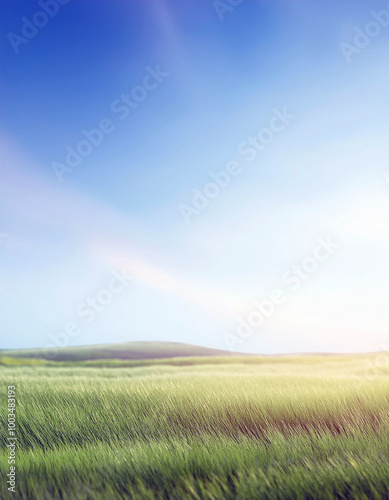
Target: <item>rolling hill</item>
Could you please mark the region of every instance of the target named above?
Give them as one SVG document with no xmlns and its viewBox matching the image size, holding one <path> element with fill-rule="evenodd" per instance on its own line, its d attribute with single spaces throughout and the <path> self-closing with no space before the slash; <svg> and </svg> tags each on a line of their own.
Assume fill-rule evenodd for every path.
<svg viewBox="0 0 389 500">
<path fill-rule="evenodd" d="M 100 360 L 109 360 L 113 359 L 124 360 L 131 360 L 154 359 L 178 357 L 230 356 L 231 352 L 182 343 L 173 342 L 151 341 L 142 341 L 138 342 L 131 342 L 111 344 L 105 344 L 43 349 L 26 349 L 0 350 L 0 357 L 23 358 L 44 358 L 55 361 L 77 361 Z"/>
</svg>

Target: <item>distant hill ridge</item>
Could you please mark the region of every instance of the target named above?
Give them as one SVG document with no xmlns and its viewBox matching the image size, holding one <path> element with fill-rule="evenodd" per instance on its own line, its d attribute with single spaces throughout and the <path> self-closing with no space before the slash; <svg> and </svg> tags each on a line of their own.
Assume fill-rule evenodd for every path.
<svg viewBox="0 0 389 500">
<path fill-rule="evenodd" d="M 160 358 L 208 356 L 231 356 L 231 352 L 183 343 L 158 341 L 141 341 L 137 342 L 130 342 L 111 344 L 105 344 L 42 349 L 37 348 L 25 349 L 0 350 L 0 356 L 23 358 L 45 358 L 57 361 L 78 361 L 115 359 L 124 360 L 159 359 Z"/>
</svg>

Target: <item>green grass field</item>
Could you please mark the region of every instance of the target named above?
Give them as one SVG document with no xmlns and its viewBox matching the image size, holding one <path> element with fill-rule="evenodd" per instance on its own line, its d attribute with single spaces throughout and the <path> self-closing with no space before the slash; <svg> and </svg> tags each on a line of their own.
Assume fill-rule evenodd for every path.
<svg viewBox="0 0 389 500">
<path fill-rule="evenodd" d="M 263 499 L 389 499 L 389 378 L 387 370 L 382 370 L 371 380 L 365 377 L 367 363 L 372 356 L 343 356 L 173 358 L 160 360 L 67 362 L 40 363 L 36 360 L 4 358 L 1 373 L 2 388 L 0 401 L 2 428 L 6 430 L 7 385 L 16 386 L 16 431 L 18 439 L 16 451 L 16 494 L 8 492 L 6 481 L 1 482 L 0 499 L 61 499 L 65 500 L 168 499 L 258 500 Z M 1 467 L 3 479 L 8 470 L 5 432 L 1 434 Z"/>
</svg>

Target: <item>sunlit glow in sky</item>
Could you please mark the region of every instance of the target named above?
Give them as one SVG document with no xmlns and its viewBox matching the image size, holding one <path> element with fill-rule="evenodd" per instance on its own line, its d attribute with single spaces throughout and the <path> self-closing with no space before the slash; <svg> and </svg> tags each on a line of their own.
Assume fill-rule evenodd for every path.
<svg viewBox="0 0 389 500">
<path fill-rule="evenodd" d="M 211 1 L 111 1 L 67 3 L 15 53 L 7 33 L 22 34 L 23 18 L 33 19 L 38 4 L 26 1 L 2 3 L 2 95 L 1 140 L 0 299 L 4 348 L 41 347 L 55 343 L 70 321 L 78 324 L 79 332 L 72 337 L 60 336 L 69 345 L 145 340 L 177 341 L 245 352 L 271 353 L 319 351 L 346 352 L 380 350 L 389 341 L 389 263 L 388 60 L 389 28 L 384 27 L 347 61 L 341 43 L 353 44 L 357 31 L 373 19 L 371 12 L 389 8 L 379 1 L 246 1 L 220 16 Z M 63 173 L 61 183 L 53 168 L 53 162 L 64 164 L 68 145 L 72 149 L 105 119 L 110 119 L 112 128 L 79 164 Z M 88 298 L 97 298 L 118 273 L 132 275 L 128 285 L 101 304 L 89 323 L 78 311 Z M 246 335 L 239 334 L 257 306 L 270 301 L 275 289 L 284 298 Z M 216 195 L 204 196 L 207 183 L 233 163 L 237 169 Z M 280 128 L 264 136 L 264 147 L 242 155 L 242 142 L 248 143 L 273 122 Z M 129 110 L 125 118 L 111 106 L 125 95 L 144 95 Z M 316 252 L 319 241 L 333 242 L 334 248 L 319 261 Z M 154 75 L 152 90 L 143 83 L 147 74 Z M 273 117 L 281 113 L 293 116 L 287 123 Z"/>
</svg>

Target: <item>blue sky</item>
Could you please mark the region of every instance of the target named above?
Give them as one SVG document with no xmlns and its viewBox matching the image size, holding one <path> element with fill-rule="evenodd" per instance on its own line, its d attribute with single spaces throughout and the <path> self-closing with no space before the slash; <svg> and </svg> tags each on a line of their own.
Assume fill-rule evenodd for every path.
<svg viewBox="0 0 389 500">
<path fill-rule="evenodd" d="M 59 3 L 4 0 L 1 4 L 1 140 L 0 307 L 4 332 L 2 347 L 35 347 L 143 340 L 168 340 L 253 352 L 346 351 L 382 350 L 389 340 L 388 296 L 389 184 L 384 180 L 388 167 L 388 48 L 387 3 L 378 1 L 243 1 L 236 6 L 208 1 L 74 1 Z M 204 193 L 214 174 L 225 172 L 231 162 L 240 171 L 199 210 L 193 205 L 196 192 Z M 279 127 L 250 162 L 241 149 L 273 123 Z M 273 304 L 257 328 L 250 327 L 256 303 L 267 303 L 276 288 L 284 296 L 281 304 Z M 87 133 L 99 127 L 103 120 L 107 133 L 97 133 L 100 142 L 83 157 L 77 150 Z M 336 249 L 321 262 L 311 263 L 319 241 L 332 241 Z M 294 290 L 288 279 L 302 263 L 313 266 Z M 121 291 L 108 290 L 117 273 L 132 275 Z M 68 150 L 77 151 L 80 162 L 73 169 L 65 163 Z M 26 23 L 43 22 L 31 38 L 24 37 Z M 37 15 L 48 3 L 56 12 L 52 18 Z M 75 324 L 77 333 L 69 336 L 65 331 L 69 323 Z M 248 324 L 249 333 L 242 335 L 241 323 Z M 130 104 L 118 109 L 127 94 Z M 277 115 L 291 116 L 284 124 Z M 83 315 L 89 306 L 99 310 Z M 87 305 L 88 298 L 97 300 L 94 306 Z M 58 163 L 66 169 L 58 176 Z"/>
</svg>

